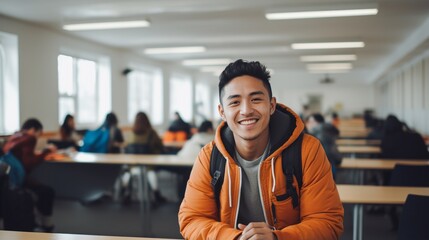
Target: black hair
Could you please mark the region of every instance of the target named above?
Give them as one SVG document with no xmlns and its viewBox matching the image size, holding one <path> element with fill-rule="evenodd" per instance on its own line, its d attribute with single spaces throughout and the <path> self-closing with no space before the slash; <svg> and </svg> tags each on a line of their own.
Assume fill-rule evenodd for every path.
<svg viewBox="0 0 429 240">
<path fill-rule="evenodd" d="M 272 96 L 272 91 L 271 86 L 269 80 L 271 76 L 269 72 L 264 65 L 257 61 L 246 61 L 239 59 L 234 62 L 229 64 L 224 70 L 219 77 L 219 86 L 218 84 L 219 92 L 219 100 L 222 105 L 222 93 L 225 86 L 232 80 L 237 77 L 247 75 L 258 79 L 262 81 L 264 86 L 268 91 L 269 97 L 271 100 Z"/>
<path fill-rule="evenodd" d="M 206 120 L 202 122 L 198 129 L 198 132 L 206 132 L 211 129 L 213 129 L 213 125 L 211 121 Z"/>
<path fill-rule="evenodd" d="M 38 119 L 34 118 L 28 118 L 23 124 L 21 128 L 21 130 L 29 130 L 33 128 L 37 131 L 42 130 L 43 130 L 43 126 L 41 122 Z"/>
<path fill-rule="evenodd" d="M 322 115 L 319 113 L 315 113 L 311 115 L 309 115 L 313 117 L 316 122 L 321 123 L 325 123 L 325 119 L 324 119 L 323 115 Z"/>
<path fill-rule="evenodd" d="M 109 128 L 113 126 L 117 126 L 118 122 L 118 120 L 116 114 L 112 112 L 111 112 L 107 114 L 105 119 L 104 126 L 108 128 Z"/>
<path fill-rule="evenodd" d="M 71 119 L 75 119 L 74 118 L 71 114 L 67 114 L 64 119 L 63 124 L 62 123 L 61 127 L 64 131 L 66 135 L 66 136 L 70 136 L 72 132 L 75 129 L 73 129 L 68 125 L 68 121 Z"/>
</svg>

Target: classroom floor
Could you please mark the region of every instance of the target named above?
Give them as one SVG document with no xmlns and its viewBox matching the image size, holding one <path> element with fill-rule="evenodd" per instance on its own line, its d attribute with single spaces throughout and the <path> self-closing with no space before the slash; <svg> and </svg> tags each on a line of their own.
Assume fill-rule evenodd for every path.
<svg viewBox="0 0 429 240">
<path fill-rule="evenodd" d="M 101 235 L 136 236 L 141 236 L 141 217 L 139 211 L 139 203 L 133 203 L 129 205 L 124 205 L 108 200 L 93 205 L 85 206 L 77 202 L 62 200 L 57 200 L 55 206 L 54 214 L 55 232 L 67 233 Z M 177 213 L 180 204 L 175 196 L 174 184 L 171 184 L 172 177 L 165 173 L 160 176 L 160 185 L 162 192 L 170 201 L 153 210 L 153 214 L 151 227 L 155 237 L 164 238 L 171 238 L 178 239 L 182 238 L 179 232 L 177 220 Z M 368 240 L 377 239 L 396 239 L 396 232 L 391 231 L 389 219 L 383 214 L 371 214 L 365 211 L 363 219 L 363 239 Z M 341 239 L 347 240 L 352 238 L 353 205 L 345 205 L 345 231 Z M 338 181 L 342 182 L 344 177 L 340 173 Z"/>
</svg>

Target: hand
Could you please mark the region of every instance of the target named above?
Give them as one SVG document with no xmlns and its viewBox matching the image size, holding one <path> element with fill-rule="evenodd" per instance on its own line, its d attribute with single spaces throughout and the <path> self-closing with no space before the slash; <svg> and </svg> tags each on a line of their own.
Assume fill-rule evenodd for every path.
<svg viewBox="0 0 429 240">
<path fill-rule="evenodd" d="M 57 147 L 56 146 L 52 144 L 48 144 L 45 149 L 49 150 L 51 153 L 55 153 L 57 151 Z"/>
<path fill-rule="evenodd" d="M 251 239 L 251 240 L 262 239 L 274 240 L 277 239 L 273 232 L 272 228 L 267 224 L 264 222 L 252 222 L 247 225 L 247 226 L 243 224 L 238 224 L 238 228 L 243 231 L 241 235 L 240 240 L 244 240 Z"/>
</svg>

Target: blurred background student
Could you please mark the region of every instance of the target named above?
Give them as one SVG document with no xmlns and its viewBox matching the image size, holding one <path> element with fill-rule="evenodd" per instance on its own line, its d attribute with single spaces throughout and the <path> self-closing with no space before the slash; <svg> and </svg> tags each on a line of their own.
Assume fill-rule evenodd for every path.
<svg viewBox="0 0 429 240">
<path fill-rule="evenodd" d="M 152 126 L 149 118 L 146 113 L 142 112 L 138 112 L 135 117 L 135 118 L 132 130 L 133 133 L 130 141 L 125 148 L 125 153 L 138 154 L 162 154 L 164 151 L 164 147 L 161 139 L 158 134 Z M 149 167 L 147 173 L 147 177 L 149 185 L 152 191 L 152 198 L 155 206 L 158 204 L 166 202 L 166 200 L 161 194 L 159 190 L 157 174 L 156 173 L 157 168 Z M 125 201 L 129 201 L 131 197 L 131 190 L 128 185 L 128 190 L 125 190 L 124 196 Z M 128 183 L 124 182 L 125 186 Z"/>
<path fill-rule="evenodd" d="M 39 225 L 40 231 L 52 232 L 53 228 L 52 217 L 53 207 L 55 194 L 54 190 L 50 187 L 40 183 L 30 177 L 31 173 L 35 167 L 42 163 L 47 155 L 56 151 L 56 147 L 52 145 L 48 145 L 41 153 L 35 153 L 35 149 L 38 138 L 42 135 L 43 129 L 43 125 L 38 119 L 30 118 L 23 123 L 21 130 L 10 136 L 6 144 L 4 145 L 3 150 L 6 153 L 11 152 L 21 163 L 25 171 L 25 176 L 23 186 L 25 189 L 29 189 L 36 196 L 35 201 L 35 209 L 36 223 Z"/>
<path fill-rule="evenodd" d="M 124 138 L 121 130 L 118 126 L 119 122 L 117 117 L 115 113 L 111 112 L 106 115 L 106 116 L 105 120 L 102 126 L 102 128 L 104 128 L 108 130 L 110 134 L 109 135 L 108 149 L 107 152 L 110 153 L 120 153 L 122 148 L 124 144 Z"/>
<path fill-rule="evenodd" d="M 68 113 L 65 117 L 63 122 L 59 129 L 60 135 L 60 141 L 57 142 L 57 147 L 59 148 L 63 148 L 74 147 L 76 150 L 78 147 L 78 143 L 81 139 L 82 138 L 77 132 L 75 126 L 75 121 L 73 116 L 69 114 Z"/>
<path fill-rule="evenodd" d="M 324 117 L 319 113 L 312 113 L 307 119 L 306 123 L 306 127 L 309 133 L 319 139 L 322 145 L 331 164 L 333 175 L 335 179 L 336 175 L 336 168 L 342 161 L 342 154 L 338 151 L 338 147 L 336 143 L 336 139 L 338 138 L 339 134 L 339 130 L 333 125 L 329 123 L 325 123 Z"/>
<path fill-rule="evenodd" d="M 181 141 L 185 141 L 190 138 L 192 134 L 191 131 L 191 125 L 183 120 L 179 113 L 175 111 L 174 115 L 174 119 L 171 123 L 163 138 L 164 142 Z"/>
<path fill-rule="evenodd" d="M 177 154 L 181 157 L 186 157 L 195 159 L 200 151 L 202 147 L 214 139 L 214 130 L 213 125 L 211 121 L 206 120 L 201 123 L 201 124 L 198 129 L 198 132 L 191 137 L 184 145 L 182 149 Z"/>
</svg>

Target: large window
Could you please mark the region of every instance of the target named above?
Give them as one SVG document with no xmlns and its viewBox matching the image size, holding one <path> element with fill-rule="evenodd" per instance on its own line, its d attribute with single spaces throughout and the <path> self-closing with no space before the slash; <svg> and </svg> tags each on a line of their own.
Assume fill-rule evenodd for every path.
<svg viewBox="0 0 429 240">
<path fill-rule="evenodd" d="M 191 122 L 192 118 L 193 110 L 192 104 L 193 100 L 192 89 L 192 82 L 191 78 L 184 76 L 177 75 L 173 75 L 170 81 L 170 116 L 173 116 L 173 112 L 178 112 L 186 122 Z"/>
<path fill-rule="evenodd" d="M 208 84 L 200 82 L 198 82 L 195 87 L 195 107 L 196 111 L 195 116 L 196 124 L 198 127 L 200 123 L 205 120 L 210 120 L 211 118 L 211 113 L 210 92 L 210 88 Z"/>
<path fill-rule="evenodd" d="M 108 92 L 110 92 L 110 77 L 106 76 L 106 71 L 101 64 L 97 61 L 85 59 L 64 55 L 58 55 L 58 62 L 59 110 L 59 122 L 62 122 L 66 114 L 70 114 L 74 115 L 77 123 L 82 126 L 93 126 L 99 123 L 103 120 L 105 115 L 110 109 L 110 100 Z"/>
<path fill-rule="evenodd" d="M 135 116 L 137 112 L 142 111 L 146 113 L 149 117 L 153 125 L 158 125 L 162 124 L 163 120 L 163 91 L 162 76 L 160 71 L 156 70 L 148 70 L 146 71 L 139 70 L 131 72 L 128 76 L 128 119 L 131 124 L 134 120 Z"/>
<path fill-rule="evenodd" d="M 18 130 L 19 130 L 19 98 L 18 65 L 18 37 L 12 34 L 0 32 L 0 134 L 10 134 Z"/>
</svg>

